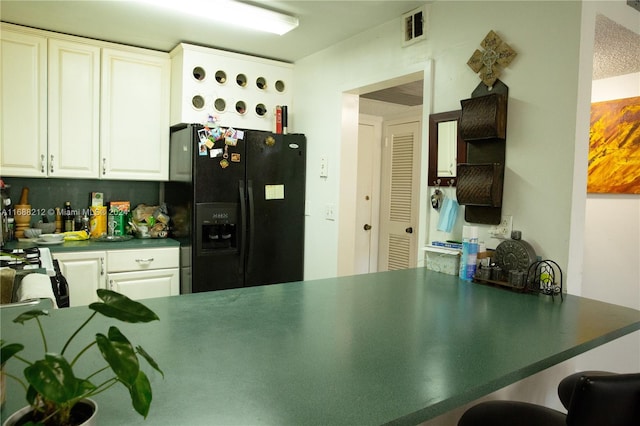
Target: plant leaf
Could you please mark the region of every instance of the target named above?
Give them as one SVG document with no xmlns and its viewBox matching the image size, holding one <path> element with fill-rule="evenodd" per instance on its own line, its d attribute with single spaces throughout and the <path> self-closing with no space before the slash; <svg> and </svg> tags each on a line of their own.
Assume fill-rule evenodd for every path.
<svg viewBox="0 0 640 426">
<path fill-rule="evenodd" d="M 129 389 L 134 409 L 145 418 L 147 417 L 152 399 L 152 392 L 150 383 L 147 377 L 143 371 L 139 371 L 138 377 Z"/>
<path fill-rule="evenodd" d="M 77 385 L 76 393 L 76 397 L 79 398 L 83 397 L 88 393 L 96 389 L 95 385 L 89 381 L 85 379 L 77 379 L 76 387 Z"/>
<path fill-rule="evenodd" d="M 3 340 L 0 350 L 0 365 L 4 365 L 8 359 L 9 359 L 14 355 L 24 349 L 24 345 L 17 343 L 9 344 L 5 345 Z"/>
<path fill-rule="evenodd" d="M 90 304 L 89 308 L 102 314 L 108 317 L 115 318 L 122 321 L 131 323 L 148 322 L 155 320 L 159 320 L 159 317 L 151 310 L 141 303 L 134 301 L 123 295 L 113 291 L 105 289 L 97 289 L 97 295 L 104 302 L 95 302 Z"/>
<path fill-rule="evenodd" d="M 21 314 L 12 321 L 16 323 L 24 324 L 25 321 L 33 319 L 39 316 L 48 316 L 49 312 L 45 310 L 31 310 L 25 312 Z"/>
<path fill-rule="evenodd" d="M 128 387 L 132 386 L 139 374 L 139 362 L 133 347 L 127 338 L 115 326 L 109 327 L 108 337 L 101 334 L 96 334 L 96 341 L 103 356 L 118 378 Z"/>
<path fill-rule="evenodd" d="M 164 379 L 164 374 L 162 370 L 160 369 L 158 364 L 155 361 L 141 346 L 137 346 L 136 349 L 138 352 L 150 365 L 153 368 L 161 374 Z"/>
<path fill-rule="evenodd" d="M 38 395 L 38 393 L 32 385 L 29 385 L 26 394 L 26 399 L 28 403 L 28 404 L 33 406 L 35 404 L 35 400 Z"/>
<path fill-rule="evenodd" d="M 45 398 L 59 404 L 65 403 L 77 396 L 77 380 L 74 375 L 71 367 L 65 358 L 57 354 L 48 353 L 43 360 L 39 360 L 24 369 L 24 376 L 33 388 Z"/>
</svg>

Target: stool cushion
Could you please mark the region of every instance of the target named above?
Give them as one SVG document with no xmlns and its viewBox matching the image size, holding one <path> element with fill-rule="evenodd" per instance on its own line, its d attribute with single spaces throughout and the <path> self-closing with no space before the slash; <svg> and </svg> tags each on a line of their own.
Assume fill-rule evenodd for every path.
<svg viewBox="0 0 640 426">
<path fill-rule="evenodd" d="M 561 412 L 542 406 L 525 402 L 513 401 L 488 401 L 477 404 L 466 411 L 458 422 L 458 426 L 511 426 L 515 425 L 522 426 L 565 426 L 566 416 Z"/>
<path fill-rule="evenodd" d="M 572 395 L 574 391 L 575 387 L 578 382 L 583 376 L 610 375 L 615 374 L 615 373 L 604 371 L 594 371 L 581 371 L 570 375 L 561 380 L 558 386 L 558 395 L 561 402 L 567 411 L 569 408 Z"/>
</svg>

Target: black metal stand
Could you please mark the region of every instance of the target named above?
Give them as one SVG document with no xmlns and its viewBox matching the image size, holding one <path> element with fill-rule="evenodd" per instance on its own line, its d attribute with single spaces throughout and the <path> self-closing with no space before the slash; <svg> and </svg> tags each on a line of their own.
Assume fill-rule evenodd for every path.
<svg viewBox="0 0 640 426">
<path fill-rule="evenodd" d="M 527 291 L 536 292 L 554 297 L 559 293 L 561 300 L 563 300 L 563 274 L 561 269 L 557 263 L 551 260 L 543 260 L 532 263 L 528 268 L 526 281 Z M 557 279 L 559 275 L 559 283 Z"/>
</svg>

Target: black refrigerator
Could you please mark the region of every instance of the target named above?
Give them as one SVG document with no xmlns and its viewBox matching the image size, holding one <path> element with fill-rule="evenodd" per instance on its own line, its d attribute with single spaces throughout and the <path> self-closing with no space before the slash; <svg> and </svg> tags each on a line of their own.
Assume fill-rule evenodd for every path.
<svg viewBox="0 0 640 426">
<path fill-rule="evenodd" d="M 197 124 L 179 124 L 171 127 L 170 142 L 170 180 L 163 185 L 163 198 L 171 218 L 171 236 L 181 242 L 181 293 L 201 292 L 303 280 L 306 149 L 306 137 L 302 134 L 276 134 L 262 131 L 215 127 L 210 128 Z"/>
</svg>

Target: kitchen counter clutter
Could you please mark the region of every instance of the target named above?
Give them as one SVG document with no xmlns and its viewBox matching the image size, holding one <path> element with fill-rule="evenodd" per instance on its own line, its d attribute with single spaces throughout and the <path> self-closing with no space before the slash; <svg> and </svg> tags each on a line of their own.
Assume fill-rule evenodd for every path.
<svg viewBox="0 0 640 426">
<path fill-rule="evenodd" d="M 75 251 L 115 250 L 128 249 L 141 249 L 154 248 L 179 247 L 179 242 L 175 240 L 167 238 L 148 239 L 141 239 L 133 238 L 125 241 L 104 241 L 92 239 L 81 241 L 66 241 L 62 244 L 46 245 L 52 253 Z M 6 248 L 10 249 L 19 248 L 25 248 L 37 246 L 36 242 L 21 242 L 14 241 L 6 243 Z"/>
<path fill-rule="evenodd" d="M 165 377 L 153 372 L 149 376 L 154 395 L 148 419 L 144 420 L 131 409 L 126 394 L 112 389 L 95 397 L 100 407 L 97 420 L 100 425 L 211 425 L 418 424 L 586 351 L 640 329 L 640 311 L 567 294 L 563 302 L 539 295 L 522 294 L 463 281 L 454 276 L 421 268 L 149 299 L 143 302 L 161 318 L 143 327 L 117 324 L 127 336 L 153 354 Z M 65 327 L 87 317 L 86 307 L 53 311 L 45 323 L 51 348 L 59 348 L 66 337 Z M 32 333 L 24 326 L 10 322 L 18 313 L 2 310 L 2 339 L 36 347 L 37 333 Z M 8 380 L 3 419 L 25 403 L 16 383 Z M 7 363 L 9 373 L 19 374 L 21 363 Z M 102 329 L 92 322 L 82 333 L 93 334 Z M 95 352 L 93 363 L 100 365 L 100 355 Z"/>
</svg>

